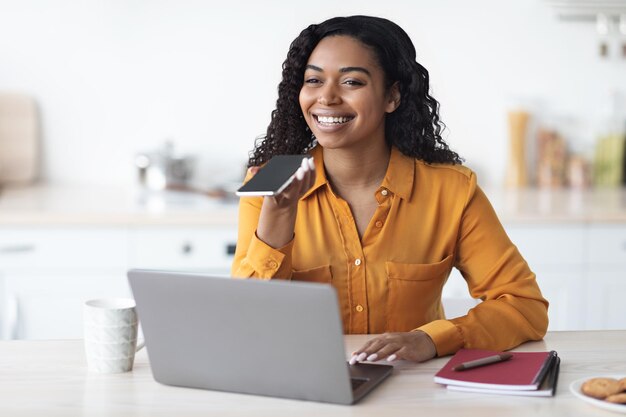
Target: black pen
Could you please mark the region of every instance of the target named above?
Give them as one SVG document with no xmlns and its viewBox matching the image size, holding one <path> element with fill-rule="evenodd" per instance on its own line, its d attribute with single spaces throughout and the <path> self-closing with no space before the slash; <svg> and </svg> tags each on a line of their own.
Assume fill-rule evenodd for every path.
<svg viewBox="0 0 626 417">
<path fill-rule="evenodd" d="M 508 360 L 514 356 L 510 353 L 502 353 L 504 354 L 499 354 L 475 360 L 462 363 L 452 368 L 455 371 L 461 371 L 478 367 Z"/>
</svg>

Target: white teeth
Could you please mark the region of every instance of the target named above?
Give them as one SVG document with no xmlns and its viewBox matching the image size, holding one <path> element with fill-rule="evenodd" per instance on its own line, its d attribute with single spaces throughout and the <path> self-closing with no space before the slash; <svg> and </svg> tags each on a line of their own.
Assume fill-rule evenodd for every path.
<svg viewBox="0 0 626 417">
<path fill-rule="evenodd" d="M 329 124 L 339 124 L 344 123 L 352 119 L 349 117 L 334 117 L 318 116 L 318 120 L 320 123 Z"/>
</svg>

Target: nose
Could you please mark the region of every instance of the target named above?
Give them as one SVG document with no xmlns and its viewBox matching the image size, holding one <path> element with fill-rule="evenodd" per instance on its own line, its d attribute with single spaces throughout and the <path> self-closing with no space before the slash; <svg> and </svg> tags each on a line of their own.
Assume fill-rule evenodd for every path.
<svg viewBox="0 0 626 417">
<path fill-rule="evenodd" d="M 340 95 L 338 95 L 334 85 L 331 83 L 326 83 L 323 87 L 319 89 L 319 95 L 317 101 L 320 105 L 329 106 L 327 105 L 337 104 L 341 103 Z"/>
</svg>

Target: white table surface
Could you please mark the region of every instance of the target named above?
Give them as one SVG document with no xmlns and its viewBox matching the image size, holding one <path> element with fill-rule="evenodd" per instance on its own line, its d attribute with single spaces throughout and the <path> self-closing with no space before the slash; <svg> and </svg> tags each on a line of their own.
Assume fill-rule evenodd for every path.
<svg viewBox="0 0 626 417">
<path fill-rule="evenodd" d="M 145 349 L 138 354 L 133 372 L 105 375 L 92 373 L 87 370 L 81 340 L 55 341 L 0 341 L 0 416 L 218 416 L 430 416 L 500 416 L 610 416 L 616 414 L 596 408 L 574 397 L 568 389 L 571 382 L 579 378 L 610 374 L 626 375 L 626 330 L 620 331 L 574 332 L 550 332 L 543 341 L 524 344 L 517 351 L 557 350 L 562 360 L 557 397 L 549 398 L 515 397 L 451 392 L 433 382 L 433 375 L 449 358 L 440 358 L 421 364 L 397 362 L 392 376 L 355 406 L 344 406 L 165 386 L 153 381 Z M 370 336 L 346 336 L 346 352 L 358 347 Z"/>
</svg>

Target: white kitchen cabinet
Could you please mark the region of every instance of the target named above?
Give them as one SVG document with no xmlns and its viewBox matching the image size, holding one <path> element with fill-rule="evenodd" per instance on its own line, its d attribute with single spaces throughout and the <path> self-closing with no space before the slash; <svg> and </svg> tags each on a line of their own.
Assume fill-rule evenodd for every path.
<svg viewBox="0 0 626 417">
<path fill-rule="evenodd" d="M 589 307 L 587 311 L 588 327 L 592 329 L 626 329 L 626 226 L 620 225 L 595 225 L 589 228 L 589 249 L 587 262 L 588 266 L 588 284 L 587 298 L 589 302 Z"/>
<path fill-rule="evenodd" d="M 594 279 L 590 279 L 588 290 L 585 297 L 588 301 L 587 317 L 588 321 L 587 328 L 595 330 L 607 330 L 626 329 L 626 272 L 612 272 L 597 270 L 592 270 L 592 276 L 597 277 Z"/>
<path fill-rule="evenodd" d="M 544 296 L 550 303 L 548 312 L 549 320 L 549 330 L 577 330 L 586 328 L 585 316 L 586 300 L 585 296 L 586 282 L 585 270 L 586 242 L 587 229 L 585 225 L 567 224 L 560 225 L 554 224 L 507 224 L 505 228 L 509 236 L 529 265 L 530 269 L 535 273 L 538 284 Z"/>
<path fill-rule="evenodd" d="M 16 320 L 13 338 L 22 339 L 73 339 L 82 337 L 82 310 L 84 301 L 94 298 L 113 297 L 127 297 L 131 295 L 126 279 L 124 269 L 95 271 L 73 271 L 69 269 L 56 271 L 33 273 L 29 272 L 12 274 L 7 283 L 6 289 L 10 299 L 14 300 L 15 316 Z"/>
<path fill-rule="evenodd" d="M 0 267 L 3 284 L 3 300 L 0 304 L 3 318 L 2 337 L 7 338 L 34 339 L 57 338 L 77 338 L 82 336 L 82 303 L 89 298 L 128 296 L 129 292 L 125 276 L 127 253 L 126 230 L 122 228 L 44 227 L 31 228 L 25 227 L 15 228 L 5 227 L 0 229 Z"/>
<path fill-rule="evenodd" d="M 568 266 L 576 267 L 584 265 L 586 246 L 585 242 L 586 234 L 586 226 L 580 225 L 524 224 L 506 224 L 505 229 L 510 239 L 517 247 L 532 269 L 545 266 L 555 266 L 559 267 Z"/>
<path fill-rule="evenodd" d="M 129 266 L 133 268 L 156 269 L 197 272 L 229 276 L 234 253 L 237 235 L 237 228 L 224 226 L 220 227 L 162 227 L 139 227 L 131 229 L 129 233 Z"/>
<path fill-rule="evenodd" d="M 623 271 L 626 267 L 626 226 L 618 224 L 619 225 L 591 225 L 589 228 L 588 241 L 589 246 L 587 262 L 593 268 L 617 269 L 621 268 Z"/>
<path fill-rule="evenodd" d="M 126 229 L 57 227 L 51 228 L 5 228 L 0 228 L 0 265 L 3 270 L 40 269 L 50 270 L 69 267 L 74 269 L 85 268 L 89 269 L 102 267 L 121 266 L 125 265 L 126 253 Z"/>
<path fill-rule="evenodd" d="M 15 325 L 15 321 L 12 316 L 15 310 L 16 309 L 10 307 L 10 301 L 6 294 L 5 286 L 6 278 L 4 272 L 0 269 L 0 339 L 9 339 L 13 332 Z"/>
<path fill-rule="evenodd" d="M 127 297 L 131 295 L 125 273 L 131 268 L 163 269 L 229 275 L 236 238 L 236 227 L 149 226 L 135 227 L 110 227 L 95 227 L 5 227 L 0 229 L 0 333 L 3 338 L 36 339 L 82 337 L 82 305 L 86 299 L 106 297 Z"/>
<path fill-rule="evenodd" d="M 586 298 L 585 294 L 586 286 L 586 282 L 584 274 L 582 270 L 565 269 L 561 270 L 539 269 L 537 275 L 537 280 L 543 295 L 550 303 L 548 311 L 549 321 L 549 330 L 579 330 L 587 328 L 586 315 Z"/>
</svg>

